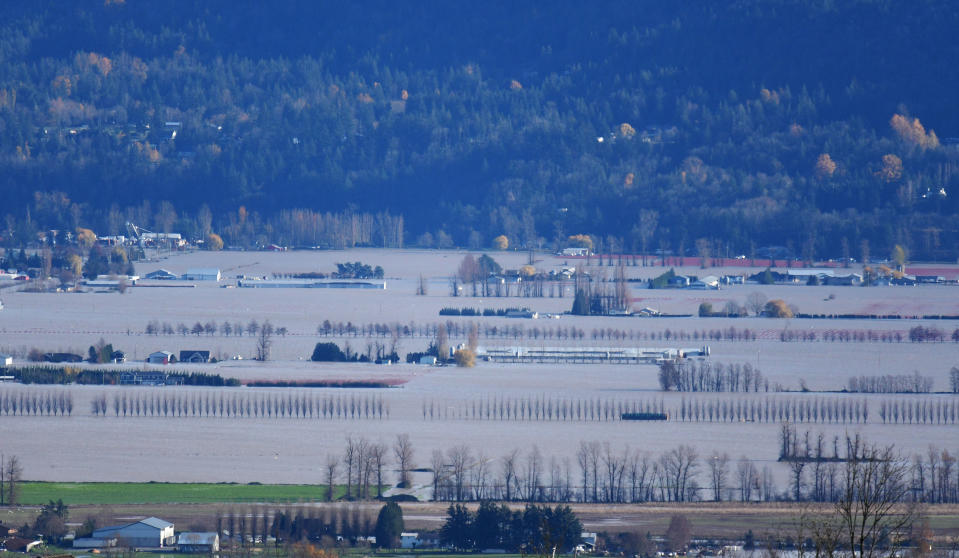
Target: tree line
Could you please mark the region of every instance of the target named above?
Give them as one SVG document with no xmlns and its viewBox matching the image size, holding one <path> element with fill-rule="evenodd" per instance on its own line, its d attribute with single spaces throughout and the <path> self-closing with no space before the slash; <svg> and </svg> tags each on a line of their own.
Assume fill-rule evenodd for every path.
<svg viewBox="0 0 959 558">
<path fill-rule="evenodd" d="M 749 398 L 711 397 L 707 398 L 683 397 L 677 405 L 667 406 L 662 399 L 625 400 L 616 398 L 563 398 L 541 394 L 522 397 L 481 397 L 465 401 L 425 399 L 421 402 L 421 415 L 424 420 L 530 421 L 585 422 L 606 422 L 626 420 L 633 414 L 683 422 L 780 423 L 868 424 L 876 422 L 876 416 L 885 424 L 956 424 L 959 419 L 959 400 L 938 397 L 893 399 L 870 403 L 866 398 L 767 395 Z"/>
<path fill-rule="evenodd" d="M 72 416 L 74 405 L 72 392 L 68 390 L 44 390 L 39 392 L 28 390 L 17 390 L 1 389 L 0 394 L 0 413 L 7 416 Z"/>
<path fill-rule="evenodd" d="M 290 390 L 286 393 L 247 393 L 199 391 L 175 391 L 170 389 L 161 391 L 113 391 L 112 395 L 105 392 L 94 396 L 91 405 L 91 414 L 95 416 L 136 417 L 168 416 L 177 417 L 276 418 L 366 420 L 390 418 L 389 404 L 380 396 L 348 394 L 324 395 L 303 391 Z"/>
</svg>

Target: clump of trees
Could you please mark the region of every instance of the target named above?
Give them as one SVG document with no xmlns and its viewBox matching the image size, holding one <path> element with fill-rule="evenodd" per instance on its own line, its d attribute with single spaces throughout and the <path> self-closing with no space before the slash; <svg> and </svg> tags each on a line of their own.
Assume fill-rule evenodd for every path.
<svg viewBox="0 0 959 558">
<path fill-rule="evenodd" d="M 440 541 L 459 551 L 474 551 L 493 548 L 533 555 L 548 555 L 553 552 L 568 552 L 581 542 L 582 524 L 568 506 L 560 505 L 553 507 L 529 504 L 522 510 L 513 511 L 503 504 L 498 505 L 484 500 L 475 513 L 458 504 L 451 504 L 447 511 L 447 518 L 440 530 Z"/>
<path fill-rule="evenodd" d="M 933 378 L 928 376 L 921 376 L 917 370 L 912 374 L 872 376 L 865 376 L 851 377 L 848 382 L 847 390 L 856 393 L 930 393 L 934 384 Z"/>
<path fill-rule="evenodd" d="M 660 365 L 658 378 L 662 391 L 674 390 L 686 392 L 750 392 L 769 391 L 769 382 L 758 369 L 754 369 L 750 363 L 738 364 L 725 364 L 706 361 L 694 362 L 687 361 L 675 362 L 668 361 Z"/>
<path fill-rule="evenodd" d="M 385 344 L 377 342 L 367 344 L 367 351 L 363 353 L 354 352 L 348 342 L 343 350 L 338 344 L 331 342 L 317 342 L 310 359 L 315 362 L 377 362 L 388 360 L 398 363 L 399 359 L 395 346 L 388 353 Z"/>
</svg>

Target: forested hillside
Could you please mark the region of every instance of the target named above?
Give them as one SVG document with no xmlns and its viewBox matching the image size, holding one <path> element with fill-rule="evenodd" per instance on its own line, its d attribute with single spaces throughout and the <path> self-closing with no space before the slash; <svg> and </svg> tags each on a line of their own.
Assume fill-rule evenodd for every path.
<svg viewBox="0 0 959 558">
<path fill-rule="evenodd" d="M 495 235 L 507 235 L 512 246 L 550 245 L 574 234 L 593 234 L 602 250 L 690 250 L 708 243 L 716 255 L 748 254 L 765 245 L 783 245 L 805 258 L 888 254 L 894 244 L 905 246 L 913 259 L 956 259 L 959 236 L 959 115 L 954 106 L 959 83 L 959 12 L 951 1 L 789 0 L 714 2 L 612 1 L 490 2 L 386 2 L 109 0 L 102 2 L 6 2 L 0 5 L 0 202 L 0 235 L 8 247 L 30 242 L 38 230 L 90 227 L 100 234 L 120 234 L 127 219 L 154 230 L 222 233 L 227 243 L 313 244 L 318 214 L 365 215 L 390 230 L 360 243 L 395 245 L 406 243 L 487 246 Z"/>
</svg>

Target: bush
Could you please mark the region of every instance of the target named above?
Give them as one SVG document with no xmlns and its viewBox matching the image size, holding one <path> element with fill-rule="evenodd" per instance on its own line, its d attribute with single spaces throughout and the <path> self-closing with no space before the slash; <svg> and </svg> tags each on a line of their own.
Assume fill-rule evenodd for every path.
<svg viewBox="0 0 959 558">
<path fill-rule="evenodd" d="M 340 348 L 335 343 L 329 342 L 321 342 L 316 344 L 312 355 L 311 360 L 315 362 L 343 362 L 347 360 L 346 356 Z"/>
</svg>

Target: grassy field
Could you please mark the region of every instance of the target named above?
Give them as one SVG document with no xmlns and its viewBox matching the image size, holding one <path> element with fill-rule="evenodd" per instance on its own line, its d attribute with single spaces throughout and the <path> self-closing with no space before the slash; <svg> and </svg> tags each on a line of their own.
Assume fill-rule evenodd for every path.
<svg viewBox="0 0 959 558">
<path fill-rule="evenodd" d="M 205 483 L 80 483 L 58 482 L 22 482 L 19 503 L 27 505 L 38 505 L 61 499 L 68 505 L 166 504 L 171 503 L 270 502 L 322 501 L 326 499 L 327 487 L 318 485 Z"/>
</svg>

